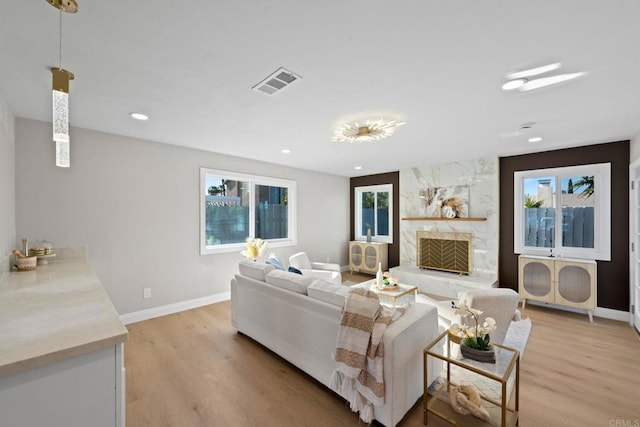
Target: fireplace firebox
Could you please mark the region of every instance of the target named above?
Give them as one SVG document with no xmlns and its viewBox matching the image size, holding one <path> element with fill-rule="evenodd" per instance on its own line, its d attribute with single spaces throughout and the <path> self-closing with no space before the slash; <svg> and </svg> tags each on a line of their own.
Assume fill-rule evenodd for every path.
<svg viewBox="0 0 640 427">
<path fill-rule="evenodd" d="M 416 263 L 419 268 L 438 270 L 468 275 L 471 273 L 471 248 L 472 234 L 461 232 L 449 232 L 427 231 L 422 230 L 417 232 L 416 237 Z"/>
</svg>

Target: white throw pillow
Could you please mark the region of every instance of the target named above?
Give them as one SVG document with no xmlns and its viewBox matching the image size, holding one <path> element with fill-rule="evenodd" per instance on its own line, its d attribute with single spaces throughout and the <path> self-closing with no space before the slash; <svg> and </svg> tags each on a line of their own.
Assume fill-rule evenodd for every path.
<svg viewBox="0 0 640 427">
<path fill-rule="evenodd" d="M 266 274 L 267 274 L 276 268 L 272 265 L 261 262 L 249 260 L 244 260 L 239 263 L 239 270 L 240 274 L 260 281 L 265 281 Z"/>
<path fill-rule="evenodd" d="M 349 290 L 349 286 L 340 285 L 320 279 L 315 279 L 307 289 L 307 294 L 311 297 L 337 306 L 342 308 Z"/>
<path fill-rule="evenodd" d="M 298 293 L 306 295 L 307 293 L 307 287 L 313 282 L 313 278 L 306 276 L 276 269 L 268 273 L 265 278 L 266 282 L 274 286 L 282 288 Z"/>
</svg>

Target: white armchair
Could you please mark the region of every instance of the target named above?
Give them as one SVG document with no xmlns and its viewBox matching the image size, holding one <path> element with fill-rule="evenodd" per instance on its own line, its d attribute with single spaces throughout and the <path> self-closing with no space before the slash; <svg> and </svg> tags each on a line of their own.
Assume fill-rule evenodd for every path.
<svg viewBox="0 0 640 427">
<path fill-rule="evenodd" d="M 299 269 L 303 274 L 318 278 L 337 284 L 341 284 L 342 281 L 339 264 L 331 263 L 311 262 L 305 252 L 300 252 L 290 256 L 289 261 L 290 266 Z"/>
<path fill-rule="evenodd" d="M 482 324 L 487 317 L 492 317 L 496 322 L 496 331 L 491 333 L 491 341 L 498 344 L 503 344 L 507 332 L 512 322 L 521 320 L 521 316 L 518 308 L 519 299 L 519 294 L 510 288 L 493 288 L 489 289 L 477 289 L 465 291 L 459 294 L 459 302 L 475 309 L 482 311 L 482 313 L 479 317 L 479 323 Z M 458 316 L 453 320 L 457 323 L 462 323 L 462 319 Z"/>
</svg>

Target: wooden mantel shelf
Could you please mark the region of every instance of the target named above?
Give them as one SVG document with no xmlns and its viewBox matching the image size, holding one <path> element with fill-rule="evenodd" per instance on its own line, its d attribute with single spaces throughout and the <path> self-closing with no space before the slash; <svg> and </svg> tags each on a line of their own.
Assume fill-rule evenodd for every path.
<svg viewBox="0 0 640 427">
<path fill-rule="evenodd" d="M 487 218 L 483 217 L 473 217 L 457 218 L 435 217 L 405 217 L 401 220 L 414 221 L 486 221 Z"/>
</svg>

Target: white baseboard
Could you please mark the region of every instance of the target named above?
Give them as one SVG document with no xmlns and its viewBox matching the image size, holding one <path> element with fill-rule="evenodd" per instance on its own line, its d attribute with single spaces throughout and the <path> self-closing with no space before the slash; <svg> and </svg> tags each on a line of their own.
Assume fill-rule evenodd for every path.
<svg viewBox="0 0 640 427">
<path fill-rule="evenodd" d="M 121 321 L 125 324 L 129 324 L 183 311 L 228 300 L 230 299 L 230 291 L 199 298 L 166 305 L 124 314 L 119 316 Z"/>
<path fill-rule="evenodd" d="M 630 313 L 625 311 L 617 310 L 606 308 L 597 307 L 592 316 L 605 318 L 630 323 Z M 556 309 L 577 313 L 587 314 L 587 310 L 550 303 L 532 300 L 527 300 L 526 305 L 547 306 Z"/>
</svg>

